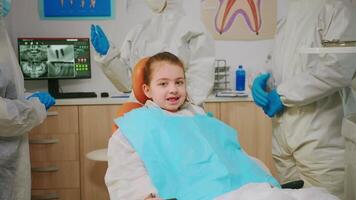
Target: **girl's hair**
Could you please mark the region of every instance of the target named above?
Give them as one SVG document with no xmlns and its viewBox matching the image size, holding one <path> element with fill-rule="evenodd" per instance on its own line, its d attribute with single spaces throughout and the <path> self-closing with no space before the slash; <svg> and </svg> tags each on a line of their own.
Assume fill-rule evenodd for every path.
<svg viewBox="0 0 356 200">
<path fill-rule="evenodd" d="M 143 77 L 144 81 L 144 84 L 149 85 L 151 81 L 153 69 L 152 64 L 158 62 L 167 62 L 181 67 L 183 70 L 184 72 L 184 65 L 183 63 L 178 57 L 171 53 L 167 52 L 161 52 L 149 57 L 144 67 Z"/>
</svg>

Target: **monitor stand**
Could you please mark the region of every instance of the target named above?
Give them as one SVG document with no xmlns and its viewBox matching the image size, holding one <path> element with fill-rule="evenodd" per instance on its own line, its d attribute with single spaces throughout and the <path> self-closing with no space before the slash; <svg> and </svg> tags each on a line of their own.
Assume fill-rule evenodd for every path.
<svg viewBox="0 0 356 200">
<path fill-rule="evenodd" d="M 57 79 L 49 79 L 48 82 L 48 90 L 51 95 L 56 99 L 73 98 L 93 98 L 97 97 L 97 94 L 94 92 L 77 92 L 61 93 L 59 90 L 59 80 Z"/>
</svg>

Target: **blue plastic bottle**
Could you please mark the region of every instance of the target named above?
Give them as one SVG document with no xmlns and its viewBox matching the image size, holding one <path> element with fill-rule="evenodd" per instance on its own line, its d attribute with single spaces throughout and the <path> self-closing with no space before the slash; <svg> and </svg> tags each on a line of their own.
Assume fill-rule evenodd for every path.
<svg viewBox="0 0 356 200">
<path fill-rule="evenodd" d="M 242 65 L 239 65 L 235 73 L 236 79 L 236 90 L 239 91 L 245 91 L 245 80 L 246 74 L 245 70 L 244 70 Z"/>
</svg>

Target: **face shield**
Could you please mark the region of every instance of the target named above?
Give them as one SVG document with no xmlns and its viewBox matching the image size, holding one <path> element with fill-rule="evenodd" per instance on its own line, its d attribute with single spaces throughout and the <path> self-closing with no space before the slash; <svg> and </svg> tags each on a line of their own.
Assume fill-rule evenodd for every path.
<svg viewBox="0 0 356 200">
<path fill-rule="evenodd" d="M 167 5 L 167 1 L 165 0 L 145 0 L 147 4 L 153 12 L 160 13 L 164 10 Z"/>
<path fill-rule="evenodd" d="M 11 6 L 11 0 L 0 0 L 0 17 L 4 17 L 9 13 Z"/>
</svg>

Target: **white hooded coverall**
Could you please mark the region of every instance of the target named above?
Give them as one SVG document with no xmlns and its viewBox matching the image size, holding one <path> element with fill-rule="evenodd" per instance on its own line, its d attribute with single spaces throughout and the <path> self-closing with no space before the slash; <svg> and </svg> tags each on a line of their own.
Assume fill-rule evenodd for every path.
<svg viewBox="0 0 356 200">
<path fill-rule="evenodd" d="M 281 183 L 301 179 L 305 181 L 305 187 L 314 186 L 323 187 L 343 199 L 344 171 L 344 155 L 345 143 L 340 131 L 343 116 L 341 99 L 337 88 L 328 89 L 333 85 L 340 85 L 346 80 L 350 80 L 352 76 L 348 71 L 339 71 L 335 74 L 329 70 L 342 65 L 338 56 L 328 54 L 324 54 L 319 57 L 312 55 L 303 55 L 297 52 L 302 47 L 321 47 L 321 41 L 325 40 L 332 41 L 354 36 L 350 32 L 349 27 L 356 22 L 351 19 L 352 12 L 349 2 L 341 0 L 290 0 L 288 15 L 286 20 L 277 34 L 272 56 L 272 73 L 278 93 L 285 107 L 284 112 L 273 119 L 273 155 L 279 175 Z M 338 77 L 328 83 L 320 79 L 321 76 L 329 77 L 334 75 Z"/>
<path fill-rule="evenodd" d="M 28 135 L 26 133 L 39 124 L 45 119 L 46 115 L 45 106 L 36 97 L 29 100 L 24 99 L 24 88 L 23 77 L 7 33 L 2 14 L 0 13 L 0 200 L 30 200 L 31 188 L 30 164 L 29 155 Z"/>
<path fill-rule="evenodd" d="M 318 70 L 311 71 L 310 78 L 320 82 L 318 91 L 315 90 L 314 95 L 316 97 L 321 96 L 336 91 L 340 91 L 343 103 L 344 111 L 344 118 L 342 124 L 342 134 L 345 139 L 345 143 L 346 147 L 345 152 L 345 200 L 352 200 L 356 199 L 356 119 L 356 23 L 351 23 L 347 30 L 348 34 L 345 34 L 341 40 L 341 44 L 344 41 L 353 41 L 353 46 L 349 47 L 343 47 L 339 45 L 337 47 L 312 49 L 312 52 L 304 52 L 310 57 L 316 60 L 322 60 L 326 55 L 339 61 L 337 65 L 319 65 L 319 71 L 321 70 L 325 73 L 318 73 Z M 351 21 L 356 21 L 356 8 L 354 5 L 352 14 Z M 293 92 L 301 92 L 302 88 L 306 88 L 308 86 L 301 83 L 297 90 Z M 354 49 L 351 52 L 350 49 Z"/>
<path fill-rule="evenodd" d="M 96 56 L 96 61 L 98 61 L 103 71 L 119 91 L 129 91 L 131 87 L 131 80 L 130 75 L 133 68 L 141 58 L 153 55 L 163 51 L 168 51 L 176 55 L 184 62 L 187 82 L 187 89 L 190 96 L 190 100 L 199 106 L 211 92 L 214 82 L 214 41 L 201 22 L 184 14 L 181 0 L 167 0 L 167 5 L 162 13 L 155 13 L 151 18 L 136 26 L 128 33 L 120 50 L 111 44 L 106 56 Z"/>
<path fill-rule="evenodd" d="M 343 121 L 342 134 L 345 138 L 346 143 L 345 158 L 346 165 L 345 166 L 345 199 L 348 200 L 356 199 L 356 140 L 356 63 L 353 69 L 353 79 L 351 88 L 345 88 L 343 93 L 346 101 L 344 105 L 345 113 L 348 112 Z"/>
</svg>

